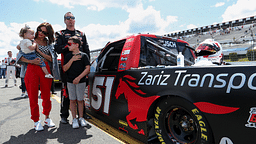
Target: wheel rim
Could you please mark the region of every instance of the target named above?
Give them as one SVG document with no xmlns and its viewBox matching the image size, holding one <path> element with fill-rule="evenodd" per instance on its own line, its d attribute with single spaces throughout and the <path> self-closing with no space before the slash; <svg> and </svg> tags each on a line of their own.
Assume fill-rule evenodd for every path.
<svg viewBox="0 0 256 144">
<path fill-rule="evenodd" d="M 166 113 L 166 128 L 168 135 L 172 142 L 186 143 L 191 144 L 195 142 L 198 136 L 198 126 L 197 126 L 195 117 L 191 114 L 185 109 L 181 107 L 175 107 L 171 109 L 170 110 L 170 111 Z"/>
</svg>

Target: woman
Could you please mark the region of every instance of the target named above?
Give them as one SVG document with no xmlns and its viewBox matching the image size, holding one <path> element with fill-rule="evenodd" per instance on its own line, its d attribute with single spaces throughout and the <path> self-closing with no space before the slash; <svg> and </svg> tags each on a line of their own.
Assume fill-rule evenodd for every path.
<svg viewBox="0 0 256 144">
<path fill-rule="evenodd" d="M 29 97 L 31 113 L 31 118 L 34 122 L 34 124 L 35 130 L 40 131 L 44 129 L 40 122 L 39 117 L 40 117 L 39 110 L 38 99 L 38 95 L 39 85 L 40 87 L 41 95 L 43 110 L 43 112 L 42 112 L 45 116 L 45 124 L 49 127 L 54 127 L 55 125 L 49 117 L 49 116 L 51 109 L 50 91 L 51 89 L 52 79 L 46 78 L 45 79 L 44 73 L 40 67 L 39 65 L 40 61 L 39 59 L 33 60 L 28 60 L 23 57 L 22 56 L 22 52 L 20 52 L 17 58 L 18 63 L 20 63 L 24 62 L 28 63 L 25 78 L 25 83 L 27 90 L 28 95 Z M 36 30 L 34 42 L 37 43 L 38 47 L 36 51 L 37 56 L 41 58 L 45 62 L 47 70 L 50 72 L 50 70 L 49 63 L 52 62 L 53 58 L 53 53 L 52 55 L 53 48 L 52 43 L 54 42 L 54 38 L 53 36 L 54 32 L 52 26 L 48 23 L 44 22 L 37 27 L 37 32 Z"/>
</svg>

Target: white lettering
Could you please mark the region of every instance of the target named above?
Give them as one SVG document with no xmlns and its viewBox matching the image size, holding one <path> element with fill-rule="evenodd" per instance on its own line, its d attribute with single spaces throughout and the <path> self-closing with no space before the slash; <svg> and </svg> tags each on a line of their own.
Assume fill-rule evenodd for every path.
<svg viewBox="0 0 256 144">
<path fill-rule="evenodd" d="M 103 98 L 101 90 L 98 86 L 102 86 L 104 82 L 105 78 L 106 77 L 95 77 L 95 79 L 93 85 L 92 94 L 97 97 L 96 101 L 92 96 L 91 101 L 92 99 L 91 104 L 91 105 L 95 110 L 99 110 L 101 106 L 102 102 L 102 96 Z"/>
<path fill-rule="evenodd" d="M 228 76 L 228 74 L 220 74 L 218 75 L 217 75 L 216 79 L 217 81 L 222 83 L 222 85 L 214 85 L 214 88 L 222 88 L 226 86 L 226 81 L 222 79 L 219 78 L 223 76 Z"/>
<path fill-rule="evenodd" d="M 230 93 L 232 87 L 234 89 L 239 89 L 243 87 L 246 79 L 246 76 L 242 73 L 236 73 L 232 75 L 229 81 L 228 87 L 227 88 L 226 93 Z M 242 78 L 240 84 L 237 86 L 233 85 L 233 82 L 236 76 L 237 77 L 238 76 Z"/>
<path fill-rule="evenodd" d="M 170 76 L 170 74 L 166 75 L 162 75 L 164 74 L 164 70 L 163 72 L 162 70 L 160 75 L 151 75 L 147 73 L 149 72 L 141 72 L 142 75 L 143 73 L 143 75 L 140 80 L 139 79 L 138 85 L 154 85 L 156 81 L 156 85 L 168 85 L 168 83 L 166 83 L 166 82 Z"/>
<path fill-rule="evenodd" d="M 144 74 L 138 83 L 138 85 L 144 85 L 144 83 L 141 83 L 141 82 L 147 74 L 149 72 L 141 72 L 141 74 Z"/>
<path fill-rule="evenodd" d="M 255 73 L 251 75 L 248 81 L 248 87 L 253 90 L 256 90 L 256 87 L 252 85 L 254 77 L 256 76 L 256 73 Z"/>
<path fill-rule="evenodd" d="M 150 85 L 152 81 L 153 77 L 152 75 L 148 75 L 148 77 L 145 82 L 146 85 Z"/>
<path fill-rule="evenodd" d="M 197 87 L 200 80 L 200 75 L 198 74 L 192 74 L 192 78 L 193 76 L 197 77 L 195 79 L 191 78 L 188 83 L 189 86 L 193 87 Z M 194 85 L 192 81 L 196 81 L 194 83 Z"/>
<path fill-rule="evenodd" d="M 161 85 L 166 85 L 168 84 L 164 82 L 171 76 L 169 75 L 164 75 L 162 76 L 166 78 L 161 82 L 160 86 Z"/>
<path fill-rule="evenodd" d="M 185 79 L 191 75 L 192 74 L 186 74 L 183 78 L 181 85 L 182 87 L 184 85 Z"/>
<path fill-rule="evenodd" d="M 181 71 L 176 71 L 174 72 L 179 74 L 178 75 L 175 82 L 174 86 L 177 86 L 177 84 L 181 75 L 181 73 L 186 73 L 188 71 L 186 70 L 179 70 Z"/>
<path fill-rule="evenodd" d="M 208 75 L 209 77 L 210 75 L 211 79 L 209 83 L 208 87 L 212 87 L 213 82 L 214 78 L 214 75 L 212 74 L 205 74 L 202 79 L 200 86 L 201 87 L 203 87 L 204 83 L 205 80 Z"/>
</svg>

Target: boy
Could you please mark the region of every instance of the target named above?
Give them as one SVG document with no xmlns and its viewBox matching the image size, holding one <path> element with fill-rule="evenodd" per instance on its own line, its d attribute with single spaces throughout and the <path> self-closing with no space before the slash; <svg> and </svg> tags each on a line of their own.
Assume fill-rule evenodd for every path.
<svg viewBox="0 0 256 144">
<path fill-rule="evenodd" d="M 76 100 L 78 104 L 79 117 L 79 121 L 82 127 L 87 125 L 83 117 L 83 107 L 84 93 L 86 86 L 86 76 L 90 71 L 90 64 L 89 60 L 88 55 L 84 53 L 79 51 L 79 48 L 81 44 L 81 42 L 79 38 L 75 36 L 69 38 L 68 42 L 68 46 L 70 53 L 67 54 L 64 61 L 63 69 L 67 74 L 67 86 L 69 95 L 70 103 L 70 108 L 72 115 L 73 118 L 72 125 L 73 128 L 79 128 L 78 120 L 76 117 L 76 109 L 77 111 L 76 104 Z"/>
</svg>

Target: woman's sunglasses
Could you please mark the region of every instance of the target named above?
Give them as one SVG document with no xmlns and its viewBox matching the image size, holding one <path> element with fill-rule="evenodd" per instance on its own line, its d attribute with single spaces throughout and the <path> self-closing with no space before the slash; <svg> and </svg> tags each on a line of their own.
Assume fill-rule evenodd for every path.
<svg viewBox="0 0 256 144">
<path fill-rule="evenodd" d="M 70 19 L 74 20 L 76 18 L 73 16 L 66 16 L 65 18 L 66 20 L 70 20 Z"/>
<path fill-rule="evenodd" d="M 42 32 L 46 37 L 49 33 L 44 31 L 40 28 L 39 28 L 36 30 Z"/>
</svg>

